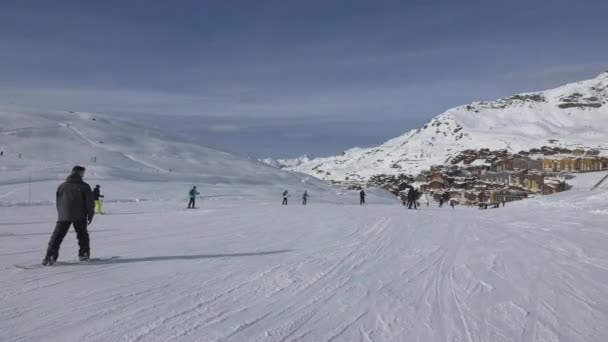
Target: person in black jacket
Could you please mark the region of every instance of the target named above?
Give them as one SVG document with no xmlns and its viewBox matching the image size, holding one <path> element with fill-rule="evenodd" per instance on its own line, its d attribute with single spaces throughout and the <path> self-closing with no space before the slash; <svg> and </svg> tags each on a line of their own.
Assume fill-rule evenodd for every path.
<svg viewBox="0 0 608 342">
<path fill-rule="evenodd" d="M 103 214 L 102 209 L 102 203 L 103 205 L 101 198 L 105 198 L 104 197 L 100 192 L 100 185 L 96 185 L 93 191 L 94 201 L 97 215 L 98 214 Z"/>
<path fill-rule="evenodd" d="M 58 219 L 53 233 L 50 239 L 46 255 L 42 263 L 44 265 L 52 265 L 58 258 L 60 246 L 68 231 L 72 224 L 76 232 L 79 246 L 79 258 L 82 262 L 88 260 L 90 256 L 90 246 L 89 235 L 87 229 L 87 225 L 91 223 L 94 216 L 94 201 L 93 193 L 90 186 L 82 180 L 85 172 L 85 168 L 81 166 L 75 166 L 65 182 L 60 185 L 56 194 L 56 205 L 58 213 Z"/>
<path fill-rule="evenodd" d="M 364 205 L 365 203 L 366 194 L 364 190 L 362 189 L 360 192 L 360 205 Z"/>
</svg>

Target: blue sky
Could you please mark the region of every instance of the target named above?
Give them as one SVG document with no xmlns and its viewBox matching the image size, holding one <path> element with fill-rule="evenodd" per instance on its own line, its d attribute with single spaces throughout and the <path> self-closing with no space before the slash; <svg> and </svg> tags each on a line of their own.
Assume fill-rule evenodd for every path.
<svg viewBox="0 0 608 342">
<path fill-rule="evenodd" d="M 350 147 L 378 144 L 419 125 L 448 108 L 480 99 L 490 99 L 525 91 L 539 90 L 594 76 L 608 68 L 607 1 L 522 0 L 502 1 L 228 1 L 39 1 L 0 1 L 0 102 L 56 109 L 108 112 L 179 132 L 205 144 L 251 156 L 332 155 Z"/>
</svg>

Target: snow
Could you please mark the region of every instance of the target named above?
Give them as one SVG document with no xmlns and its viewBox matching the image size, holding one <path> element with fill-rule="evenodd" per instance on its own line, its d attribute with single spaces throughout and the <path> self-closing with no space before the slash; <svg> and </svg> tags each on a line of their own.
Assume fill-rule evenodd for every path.
<svg viewBox="0 0 608 342">
<path fill-rule="evenodd" d="M 299 166 L 310 161 L 310 158 L 305 154 L 299 157 L 290 159 L 278 159 L 268 158 L 260 159 L 259 161 L 274 167 L 277 168 L 294 168 Z"/>
<path fill-rule="evenodd" d="M 577 173 L 573 173 L 571 179 L 566 180 L 567 185 L 571 187 L 571 190 L 589 190 L 595 187 L 599 188 L 608 189 L 608 171 L 601 171 L 599 172 Z"/>
<path fill-rule="evenodd" d="M 0 207 L 0 329 L 4 340 L 86 341 L 333 341 L 359 340 L 366 341 L 607 341 L 608 333 L 608 228 L 605 224 L 608 194 L 605 190 L 564 193 L 511 204 L 502 209 L 483 210 L 467 208 L 441 209 L 433 207 L 411 212 L 390 201 L 356 206 L 356 194 L 349 194 L 342 203 L 331 203 L 321 199 L 305 207 L 300 205 L 280 206 L 280 199 L 249 196 L 203 198 L 199 210 L 183 210 L 184 202 L 165 200 L 106 204 L 107 215 L 96 217 L 91 229 L 93 256 L 120 258 L 87 265 L 66 265 L 30 270 L 15 269 L 15 264 L 40 262 L 56 216 L 52 205 Z M 73 261 L 78 250 L 73 232 L 66 237 L 59 260 Z M 134 182 L 122 181 L 106 191 L 107 196 L 127 197 Z"/>
<path fill-rule="evenodd" d="M 289 169 L 336 181 L 344 181 L 346 177 L 359 177 L 366 179 L 377 174 L 407 174 L 414 175 L 435 165 L 442 165 L 463 150 L 486 148 L 493 150 L 506 149 L 513 153 L 545 146 L 571 148 L 592 148 L 600 150 L 601 155 L 608 155 L 608 147 L 606 137 L 608 133 L 608 71 L 593 79 L 570 84 L 542 92 L 521 94 L 489 102 L 481 101 L 450 109 L 434 118 L 421 128 L 410 131 L 379 146 L 367 148 L 352 148 L 337 156 L 313 159 Z M 566 104 L 577 104 L 581 107 L 562 108 Z M 600 107 L 588 107 L 590 102 Z"/>
<path fill-rule="evenodd" d="M 506 208 L 483 210 L 462 207 L 439 209 L 434 206 L 415 211 L 404 209 L 396 198 L 379 189 L 369 189 L 366 206 L 358 206 L 358 192 L 333 189 L 312 176 L 288 172 L 131 125 L 100 114 L 1 109 L 0 114 L 0 148 L 6 153 L 0 160 L 0 341 L 479 341 L 608 341 L 608 228 L 605 223 L 608 210 L 608 189 L 603 186 L 507 204 Z M 91 264 L 66 264 L 30 270 L 18 269 L 15 264 L 37 265 L 41 261 L 56 218 L 54 191 L 75 163 L 87 165 L 86 181 L 102 185 L 107 215 L 97 215 L 90 227 L 92 256 L 105 259 Z M 62 245 L 59 262 L 74 262 L 78 249 L 74 233 L 69 233 Z M 195 210 L 186 210 L 187 192 L 194 183 L 202 193 Z M 291 190 L 290 206 L 280 206 L 282 189 Z M 311 195 L 308 207 L 299 204 L 304 189 Z"/>
</svg>

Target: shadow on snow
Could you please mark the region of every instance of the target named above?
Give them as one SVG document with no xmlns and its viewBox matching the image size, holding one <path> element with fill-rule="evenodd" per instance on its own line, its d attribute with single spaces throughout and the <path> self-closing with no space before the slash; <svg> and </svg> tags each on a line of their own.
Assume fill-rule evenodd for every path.
<svg viewBox="0 0 608 342">
<path fill-rule="evenodd" d="M 225 254 L 209 254 L 187 255 L 163 256 L 157 256 L 137 258 L 123 258 L 119 257 L 91 262 L 92 263 L 76 263 L 72 265 L 80 266 L 102 265 L 115 264 L 120 264 L 144 262 L 166 261 L 177 260 L 194 260 L 218 258 L 243 257 L 261 256 L 279 254 L 290 252 L 294 250 L 289 249 L 285 250 L 266 251 L 256 252 L 252 252 Z"/>
</svg>

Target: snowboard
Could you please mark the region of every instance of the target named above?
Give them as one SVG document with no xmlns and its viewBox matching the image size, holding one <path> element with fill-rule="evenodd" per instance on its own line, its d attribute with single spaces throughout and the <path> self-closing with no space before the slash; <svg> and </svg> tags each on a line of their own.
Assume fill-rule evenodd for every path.
<svg viewBox="0 0 608 342">
<path fill-rule="evenodd" d="M 14 267 L 25 270 L 30 270 L 48 267 L 64 266 L 77 265 L 84 265 L 92 263 L 101 262 L 118 259 L 121 257 L 117 256 L 113 256 L 111 257 L 106 257 L 92 258 L 87 261 L 77 261 L 79 260 L 71 261 L 58 261 L 51 265 L 44 266 L 40 263 L 36 264 L 15 264 Z"/>
</svg>

